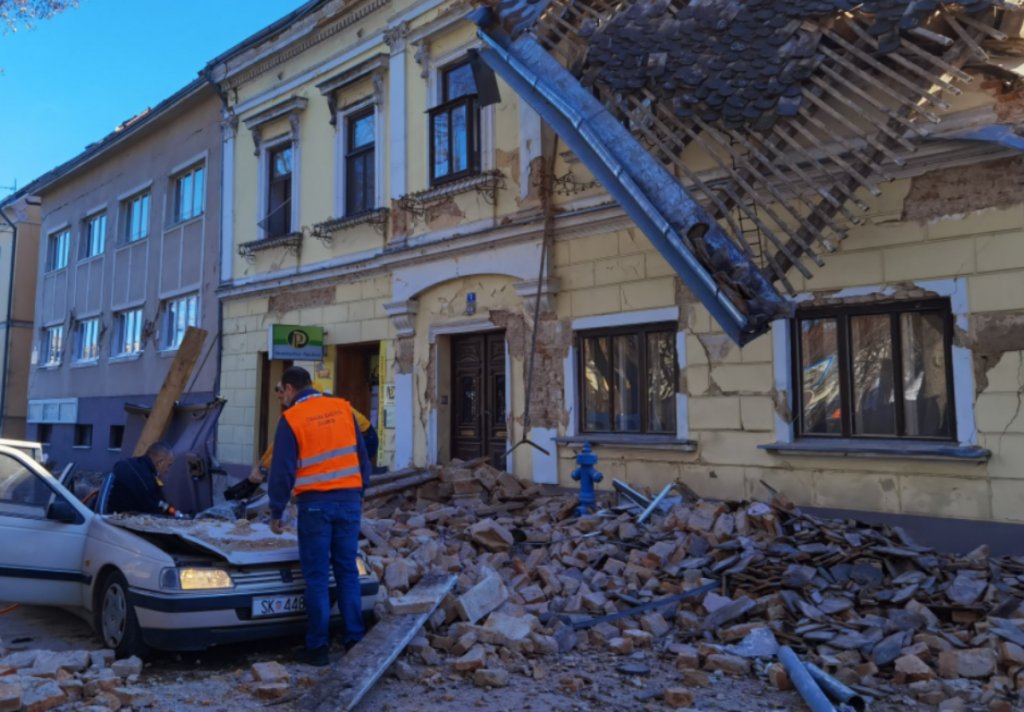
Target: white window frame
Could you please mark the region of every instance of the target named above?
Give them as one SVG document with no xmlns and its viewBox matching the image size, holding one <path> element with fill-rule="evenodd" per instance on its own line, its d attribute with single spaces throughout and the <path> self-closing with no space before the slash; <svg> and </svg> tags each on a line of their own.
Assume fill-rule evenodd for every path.
<svg viewBox="0 0 1024 712">
<path fill-rule="evenodd" d="M 678 306 L 665 308 L 579 318 L 574 320 L 572 326 L 574 333 L 594 330 L 673 322 L 678 324 L 679 312 Z M 574 339 L 563 362 L 565 398 L 565 407 L 568 413 L 568 423 L 566 427 L 566 437 L 577 437 L 581 394 L 578 393 L 578 353 Z M 675 439 L 679 441 L 689 441 L 688 408 L 688 393 L 679 390 L 677 385 L 676 404 L 676 415 L 677 425 Z M 680 373 L 684 373 L 686 368 L 686 331 L 676 331 L 677 366 Z M 594 439 L 600 439 L 601 435 L 594 433 Z"/>
<path fill-rule="evenodd" d="M 162 321 L 160 329 L 160 352 L 176 352 L 180 346 L 181 341 L 188 326 L 198 326 L 201 322 L 201 300 L 198 292 L 192 291 L 164 300 L 162 315 Z M 173 335 L 171 331 L 172 324 L 170 320 L 171 314 L 171 305 L 184 302 L 191 299 L 195 299 L 195 324 L 187 324 L 178 336 L 176 324 Z M 172 345 L 171 335 L 176 337 Z"/>
<path fill-rule="evenodd" d="M 63 324 L 58 324 L 44 328 L 40 347 L 41 359 L 40 368 L 56 368 L 60 366 L 62 362 L 62 354 L 66 344 Z M 52 337 L 55 332 L 59 332 L 60 344 L 54 353 L 52 341 Z M 56 358 L 49 358 L 54 355 Z"/>
<path fill-rule="evenodd" d="M 183 169 L 174 171 L 170 177 L 170 187 L 169 194 L 171 218 L 167 226 L 174 226 L 205 215 L 206 198 L 209 182 L 209 178 L 206 161 L 201 160 L 197 162 L 193 162 Z M 198 212 L 192 212 L 188 216 L 184 216 L 180 213 L 178 203 L 178 189 L 180 182 L 191 176 L 191 187 L 192 207 L 195 208 L 196 190 L 195 174 L 201 170 L 203 174 L 203 184 L 202 191 L 199 197 L 199 207 Z"/>
<path fill-rule="evenodd" d="M 290 233 L 298 232 L 301 228 L 299 209 L 301 164 L 299 142 L 294 138 L 293 133 L 289 133 L 275 137 L 260 147 L 258 182 L 258 213 L 257 222 L 262 223 L 266 220 L 269 207 L 270 169 L 270 154 L 285 146 L 290 145 L 292 150 L 291 194 L 291 210 Z M 265 239 L 269 236 L 267 230 L 262 227 L 258 227 L 259 239 Z"/>
<path fill-rule="evenodd" d="M 428 109 L 433 109 L 441 104 L 442 75 L 445 70 L 467 59 L 468 50 L 482 47 L 482 41 L 478 39 L 462 45 L 436 58 L 431 57 L 428 61 Z M 485 173 L 495 169 L 495 120 L 496 104 L 480 108 L 480 172 Z M 424 113 L 425 148 L 429 159 L 429 147 L 433 139 L 430 132 L 429 114 Z M 426 165 L 426 183 L 430 186 L 430 166 Z"/>
<path fill-rule="evenodd" d="M 952 348 L 953 393 L 956 427 L 956 440 L 962 446 L 978 445 L 978 435 L 976 427 L 973 358 L 971 350 L 954 342 Z M 796 413 L 792 367 L 791 320 L 775 320 L 772 325 L 774 382 L 776 393 L 788 393 L 790 413 Z M 967 331 L 969 312 L 967 282 L 965 278 L 914 282 L 915 286 L 939 297 L 948 298 L 955 327 Z M 828 297 L 838 299 L 882 294 L 891 295 L 898 291 L 894 286 L 876 285 L 839 290 Z M 775 413 L 776 443 L 792 443 L 802 440 L 795 435 L 795 425 Z M 813 300 L 815 295 L 811 293 L 801 293 L 790 299 L 797 304 Z M 896 442 L 904 443 L 913 442 L 914 438 L 899 438 Z M 856 443 L 851 443 L 851 451 L 856 451 Z M 852 441 L 839 439 L 843 443 Z"/>
<path fill-rule="evenodd" d="M 75 324 L 72 362 L 77 364 L 96 363 L 99 359 L 101 324 L 100 318 L 97 316 L 78 320 Z M 87 346 L 91 345 L 92 355 L 86 355 Z M 90 337 L 94 340 L 88 345 L 85 339 Z"/>
<path fill-rule="evenodd" d="M 347 191 L 347 164 L 346 160 L 349 119 L 352 115 L 363 112 L 369 107 L 373 106 L 375 135 L 374 144 L 374 160 L 375 180 L 373 209 L 378 209 L 384 206 L 384 182 L 386 167 L 384 146 L 382 142 L 385 130 L 383 109 L 373 96 L 338 111 L 335 129 L 335 176 L 334 215 L 339 218 L 348 216 L 346 201 Z M 294 186 L 294 165 L 293 167 L 293 190 Z"/>
<path fill-rule="evenodd" d="M 78 262 L 85 262 L 92 259 L 101 257 L 105 252 L 105 244 L 107 237 L 107 216 L 105 211 L 91 213 L 83 220 L 78 253 Z M 91 247 L 93 243 L 92 226 L 96 223 L 102 221 L 102 227 L 98 245 L 98 250 L 90 254 L 87 254 L 87 247 Z"/>
<path fill-rule="evenodd" d="M 78 408 L 78 398 L 63 398 L 61 399 L 37 399 L 28 401 L 27 422 L 35 424 L 73 424 L 77 422 Z"/>
<path fill-rule="evenodd" d="M 136 243 L 149 237 L 149 231 L 152 219 L 152 193 L 147 190 L 132 195 L 122 200 L 121 205 L 122 223 L 119 236 L 116 245 L 121 246 Z M 145 201 L 146 208 L 144 212 L 144 219 L 140 219 L 140 234 L 136 237 L 132 237 L 133 210 L 136 203 Z"/>
<path fill-rule="evenodd" d="M 131 359 L 139 357 L 144 349 L 142 342 L 142 332 L 144 324 L 144 314 L 142 306 L 119 311 L 115 315 L 115 336 L 112 349 L 112 359 Z M 137 332 L 137 350 L 125 350 L 126 338 L 126 320 L 130 315 L 134 315 L 136 320 L 134 328 Z"/>
<path fill-rule="evenodd" d="M 71 231 L 69 226 L 65 226 L 48 234 L 45 261 L 45 274 L 50 274 L 55 273 L 67 268 L 70 256 L 70 247 Z M 59 242 L 63 235 L 63 264 L 59 266 L 54 266 L 51 262 L 51 245 L 55 240 Z"/>
</svg>

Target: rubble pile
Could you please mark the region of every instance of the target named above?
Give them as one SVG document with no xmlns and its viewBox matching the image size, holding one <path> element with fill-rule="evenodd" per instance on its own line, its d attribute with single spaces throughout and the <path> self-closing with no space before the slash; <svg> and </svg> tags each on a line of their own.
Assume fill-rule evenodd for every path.
<svg viewBox="0 0 1024 712">
<path fill-rule="evenodd" d="M 457 573 L 460 581 L 406 651 L 426 664 L 425 682 L 440 681 L 455 671 L 482 687 L 503 687 L 512 673 L 542 676 L 541 657 L 582 649 L 603 649 L 625 657 L 640 650 L 675 660 L 679 673 L 663 698 L 671 706 L 688 706 L 688 689 L 708 686 L 710 675 L 759 675 L 782 690 L 791 683 L 776 655 L 783 644 L 866 697 L 920 702 L 946 710 L 971 709 L 1010 712 L 1024 686 L 1024 558 L 991 558 L 985 546 L 967 555 L 947 555 L 919 545 L 901 528 L 822 519 L 800 511 L 779 492 L 768 502 L 736 503 L 702 500 L 681 484 L 685 496 L 667 499 L 638 525 L 639 505 L 619 506 L 606 494 L 595 513 L 576 516 L 577 498 L 560 490 L 525 483 L 480 461 L 454 462 L 434 477 L 391 481 L 389 491 L 366 500 L 363 526 L 365 554 L 383 583 L 381 605 L 400 610 L 402 596 L 431 569 Z M 560 681 L 571 692 L 589 684 L 579 677 Z M 393 672 L 406 679 L 414 673 L 401 660 Z"/>
<path fill-rule="evenodd" d="M 117 661 L 113 650 L 86 651 L 82 650 L 60 652 L 26 650 L 11 652 L 0 659 L 0 712 L 42 712 L 71 703 L 75 708 L 97 712 L 115 712 L 123 708 L 139 709 L 153 706 L 154 700 L 152 692 L 136 686 L 143 667 L 143 661 L 135 657 Z"/>
</svg>

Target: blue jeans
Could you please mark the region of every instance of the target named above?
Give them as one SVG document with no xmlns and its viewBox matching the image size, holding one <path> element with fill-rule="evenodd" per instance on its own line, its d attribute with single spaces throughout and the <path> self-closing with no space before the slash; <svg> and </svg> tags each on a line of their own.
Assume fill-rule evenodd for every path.
<svg viewBox="0 0 1024 712">
<path fill-rule="evenodd" d="M 372 462 L 378 453 L 379 447 L 379 439 L 378 434 L 374 426 L 371 425 L 369 429 L 362 433 L 369 460 Z"/>
<path fill-rule="evenodd" d="M 305 603 L 308 621 L 307 648 L 315 649 L 329 644 L 329 622 L 331 605 L 329 595 L 329 575 L 333 567 L 338 594 L 338 604 L 344 624 L 343 644 L 361 640 L 365 633 L 362 615 L 360 582 L 356 563 L 362 511 L 360 502 L 315 502 L 303 504 L 298 505 L 298 535 L 300 567 L 306 582 Z"/>
</svg>

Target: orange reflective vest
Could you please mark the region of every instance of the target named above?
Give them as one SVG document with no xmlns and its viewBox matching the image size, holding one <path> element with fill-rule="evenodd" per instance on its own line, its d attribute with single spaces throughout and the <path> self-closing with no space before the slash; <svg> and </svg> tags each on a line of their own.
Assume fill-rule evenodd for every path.
<svg viewBox="0 0 1024 712">
<path fill-rule="evenodd" d="M 283 413 L 296 438 L 298 446 L 298 456 L 294 494 L 299 495 L 305 492 L 344 489 L 357 489 L 362 487 L 362 479 L 358 454 L 357 435 L 351 405 L 342 398 L 315 395 L 300 401 Z"/>
</svg>

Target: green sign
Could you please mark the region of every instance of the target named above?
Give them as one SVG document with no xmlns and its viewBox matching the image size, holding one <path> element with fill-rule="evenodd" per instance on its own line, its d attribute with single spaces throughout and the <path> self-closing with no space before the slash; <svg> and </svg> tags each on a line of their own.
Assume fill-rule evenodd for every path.
<svg viewBox="0 0 1024 712">
<path fill-rule="evenodd" d="M 323 328 L 286 325 L 270 325 L 270 337 L 269 358 L 273 360 L 316 361 L 323 360 Z"/>
</svg>

